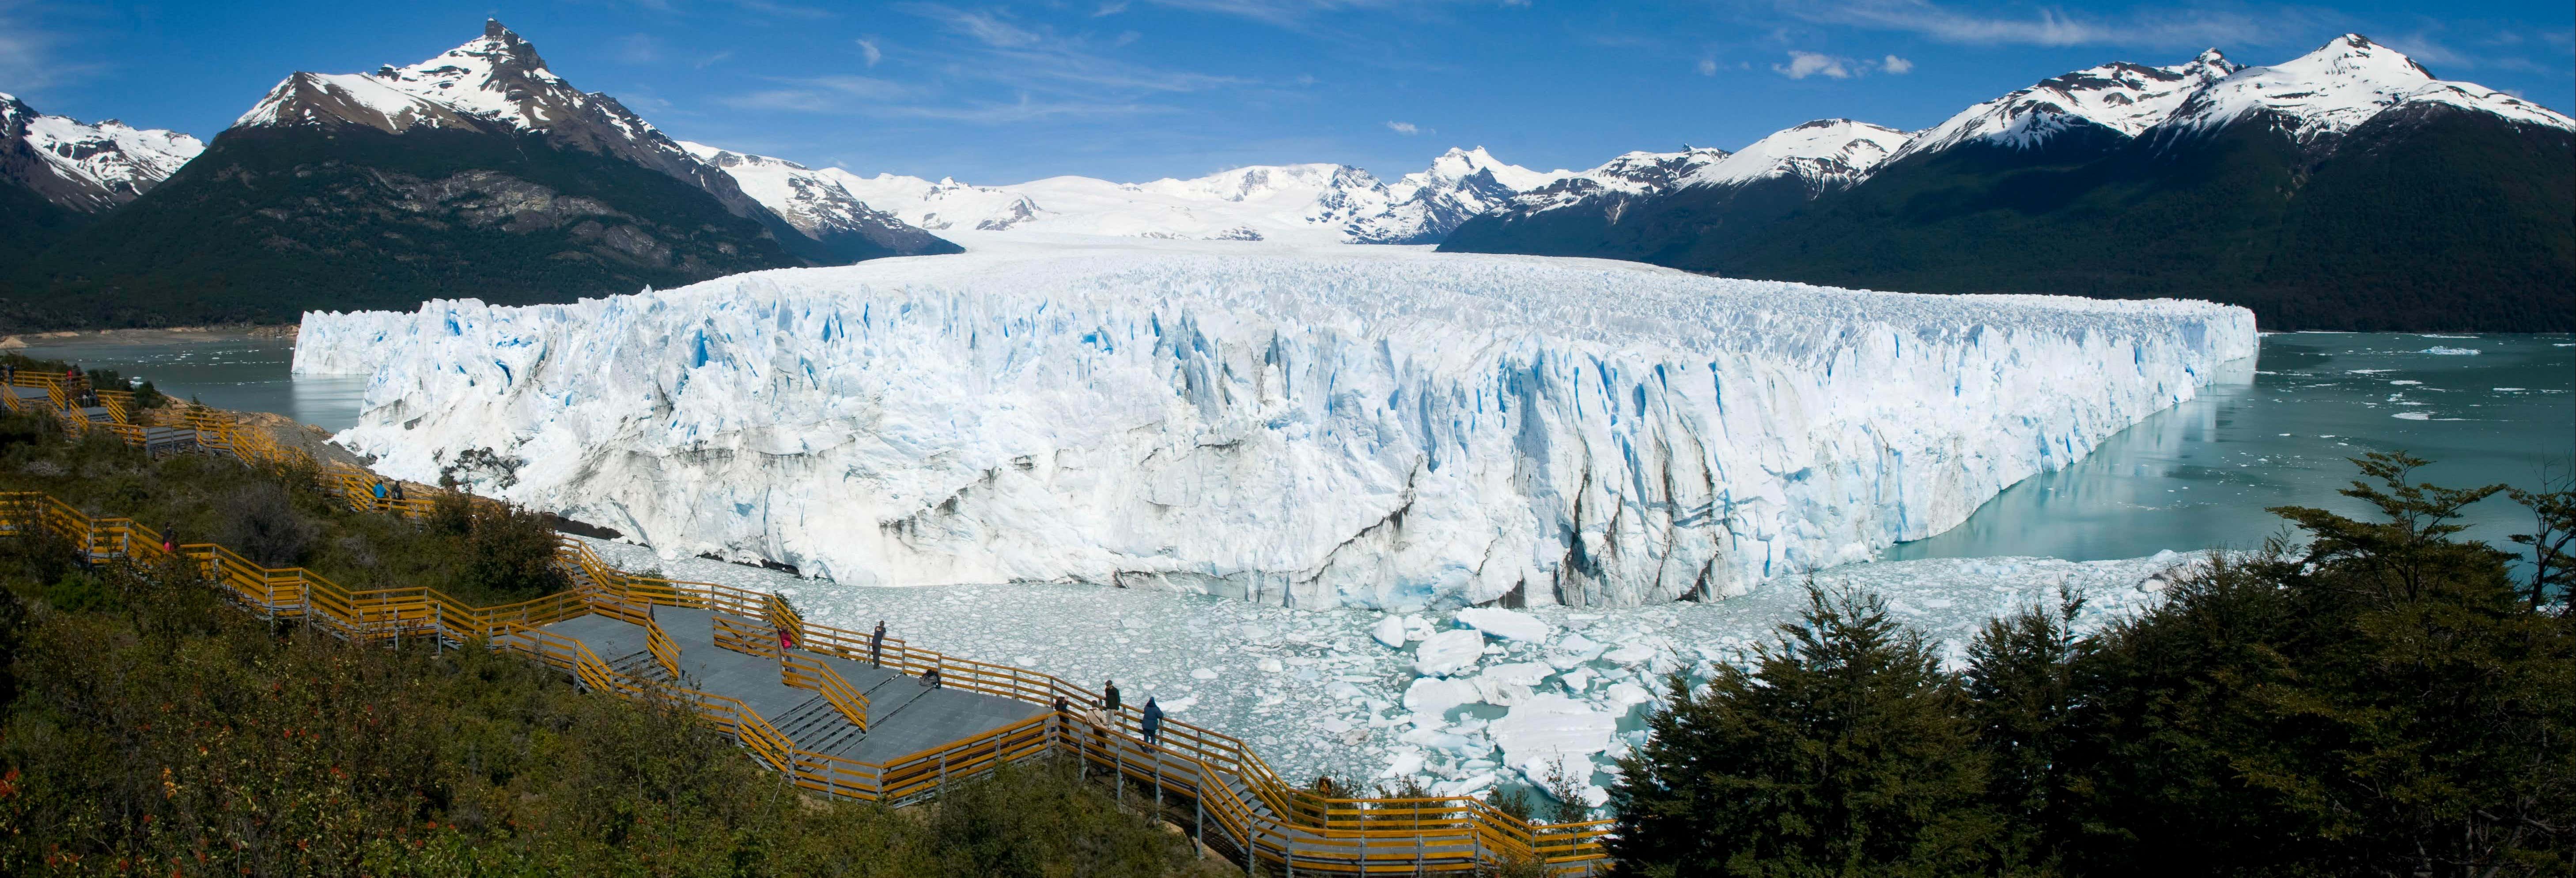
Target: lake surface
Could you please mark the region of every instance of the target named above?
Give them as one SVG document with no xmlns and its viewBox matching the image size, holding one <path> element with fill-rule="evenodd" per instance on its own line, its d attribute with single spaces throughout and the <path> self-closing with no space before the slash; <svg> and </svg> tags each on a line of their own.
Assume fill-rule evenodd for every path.
<svg viewBox="0 0 2576 878">
<path fill-rule="evenodd" d="M 336 432 L 356 425 L 367 380 L 364 376 L 295 377 L 290 374 L 294 347 L 293 339 L 255 337 L 245 333 L 152 333 L 64 338 L 30 338 L 22 353 L 39 358 L 69 360 L 84 369 L 111 368 L 126 377 L 151 380 L 159 391 L 180 399 L 195 398 L 208 406 L 233 410 L 273 412 Z"/>
<path fill-rule="evenodd" d="M 2446 335 L 2303 333 L 2265 336 L 2256 363 L 2194 399 L 2115 436 L 2073 467 L 2028 478 L 1989 501 L 1960 526 L 1937 536 L 1888 548 L 1884 560 L 1954 557 L 2035 556 L 2084 561 L 2143 557 L 2164 550 L 2255 545 L 2282 525 L 2265 507 L 2289 504 L 2321 506 L 2357 516 L 2366 509 L 2333 493 L 2356 475 L 2346 459 L 2371 450 L 2404 450 L 2436 462 L 2421 477 L 2455 487 L 2498 482 L 2535 487 L 2551 467 L 2564 476 L 2576 462 L 2576 337 L 2565 335 Z M 156 333 L 147 335 L 31 340 L 26 353 L 153 380 L 163 392 L 225 408 L 279 413 L 335 431 L 355 425 L 367 378 L 291 376 L 292 340 L 212 333 Z M 2529 529 L 2523 509 L 2499 497 L 2470 509 L 2470 536 L 2503 545 L 2507 534 Z"/>
<path fill-rule="evenodd" d="M 1937 536 L 1892 547 L 1881 554 L 1887 560 L 1945 557 L 2042 556 L 2081 561 L 2139 557 L 2163 550 L 2255 546 L 2284 523 L 2266 507 L 2305 504 L 2359 517 L 2366 505 L 2334 494 L 2358 475 L 2348 459 L 2367 452 L 2403 450 L 2436 463 L 2419 471 L 2419 480 L 2457 487 L 2496 483 L 2535 488 L 2551 468 L 2563 479 L 2576 459 L 2576 336 L 2301 333 L 2265 336 L 2251 374 L 2204 389 L 2202 397 L 2154 416 L 2113 437 L 2075 466 L 2025 479 L 1986 503 L 1965 524 Z M 2525 510 L 2500 495 L 2468 509 L 2469 537 L 2506 545 L 2506 535 L 2530 530 Z"/>
</svg>

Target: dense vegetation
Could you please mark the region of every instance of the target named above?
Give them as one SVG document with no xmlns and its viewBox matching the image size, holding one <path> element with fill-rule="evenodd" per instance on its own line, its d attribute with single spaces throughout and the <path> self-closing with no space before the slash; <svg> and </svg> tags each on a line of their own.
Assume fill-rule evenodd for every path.
<svg viewBox="0 0 2576 878">
<path fill-rule="evenodd" d="M 412 308 L 425 299 L 471 297 L 503 304 L 550 302 L 678 285 L 741 271 L 806 264 L 786 246 L 821 247 L 789 229 L 783 238 L 759 221 L 733 216 L 708 192 L 641 165 L 579 149 L 558 148 L 543 137 L 432 128 L 397 135 L 349 125 L 336 129 L 268 128 L 227 131 L 201 155 L 143 197 L 78 230 L 63 230 L 41 256 L 9 261 L 0 271 L 0 319 L 7 329 L 293 321 L 306 309 Z"/>
<path fill-rule="evenodd" d="M 2266 329 L 2576 331 L 2576 143 L 2566 130 L 2514 126 L 2486 114 L 2433 106 L 2380 115 L 2332 143 L 2302 148 L 2262 124 L 2237 124 L 2208 137 L 2133 141 L 2102 129 L 2077 129 L 2036 150 L 1970 145 L 1893 162 L 1859 185 L 1790 209 L 1751 188 L 1700 187 L 1626 205 L 1619 212 L 1566 210 L 1520 219 L 1497 214 L 1473 219 L 1453 233 L 1442 249 L 1629 258 L 1728 276 L 1931 293 L 2057 293 L 2109 298 L 2188 297 L 2246 305 Z"/>
<path fill-rule="evenodd" d="M 903 811 L 803 795 L 690 713 L 577 692 L 560 675 L 512 655 L 479 648 L 358 648 L 234 610 L 183 570 L 115 562 L 92 566 L 58 538 L 0 538 L 0 875 L 480 875 L 503 874 L 993 876 L 1229 874 L 1156 819 L 1119 807 L 1107 791 L 1060 764 L 1025 765 L 956 786 L 932 805 Z M 529 546 L 553 544 L 531 516 L 445 507 L 425 525 L 336 509 L 300 483 L 303 474 L 258 472 L 212 456 L 146 460 L 111 442 L 65 440 L 39 420 L 0 418 L 0 488 L 47 490 L 95 514 L 137 511 L 275 563 L 312 563 L 347 584 L 429 583 L 488 602 L 561 585 L 528 578 Z"/>
<path fill-rule="evenodd" d="M 2358 462 L 2373 480 L 2342 492 L 2374 505 L 2384 520 L 2363 522 L 2311 507 L 2276 509 L 2313 539 L 2300 549 L 2278 538 L 2259 551 L 2219 556 L 2154 609 L 2086 637 L 2071 631 L 2076 601 L 1991 622 L 1973 644 L 1967 669 L 1952 673 L 1919 634 L 1901 629 L 1871 595 L 1814 593 L 1803 620 L 1783 627 L 1776 641 L 1700 688 L 1676 678 L 1647 745 L 1625 759 L 1613 797 L 1621 832 L 1613 847 L 1627 872 L 1650 875 L 2098 876 L 2567 875 L 2576 865 L 2576 616 L 2567 609 L 2567 534 L 2576 523 L 2569 492 L 2519 496 L 2537 511 L 2541 565 L 2523 581 L 2509 575 L 2507 553 L 2455 539 L 2457 510 L 2500 489 L 2452 490 L 2408 481 L 2420 459 L 2378 453 Z"/>
</svg>

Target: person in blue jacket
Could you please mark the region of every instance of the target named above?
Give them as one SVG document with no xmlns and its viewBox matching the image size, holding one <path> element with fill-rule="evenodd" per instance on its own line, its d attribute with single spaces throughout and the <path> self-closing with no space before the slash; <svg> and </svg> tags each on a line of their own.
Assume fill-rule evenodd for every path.
<svg viewBox="0 0 2576 878">
<path fill-rule="evenodd" d="M 1140 725 L 1143 740 L 1147 746 L 1151 747 L 1159 743 L 1159 736 L 1164 714 L 1154 698 L 1149 697 L 1142 710 L 1142 717 Z"/>
</svg>

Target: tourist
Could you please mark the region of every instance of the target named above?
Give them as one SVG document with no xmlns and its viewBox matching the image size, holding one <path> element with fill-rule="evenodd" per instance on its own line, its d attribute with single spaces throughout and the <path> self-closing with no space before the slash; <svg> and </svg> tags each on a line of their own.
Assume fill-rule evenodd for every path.
<svg viewBox="0 0 2576 878">
<path fill-rule="evenodd" d="M 165 523 L 162 533 L 163 537 L 162 544 L 162 550 L 165 555 L 175 555 L 176 541 L 175 526 Z"/>
<path fill-rule="evenodd" d="M 791 630 L 785 627 L 777 628 L 779 647 L 782 656 L 788 651 L 794 649 L 795 644 Z"/>
<path fill-rule="evenodd" d="M 884 620 L 880 620 L 876 625 L 870 640 L 872 663 L 875 667 L 882 668 L 882 655 L 886 631 Z"/>
<path fill-rule="evenodd" d="M 1104 686 L 1102 702 L 1102 708 L 1114 717 L 1118 714 L 1121 707 L 1121 693 L 1112 680 L 1104 680 Z"/>
<path fill-rule="evenodd" d="M 1059 693 L 1055 697 L 1052 704 L 1053 711 L 1060 714 L 1071 713 L 1071 707 L 1069 699 L 1065 696 Z"/>
<path fill-rule="evenodd" d="M 373 486 L 372 492 L 376 501 L 376 505 L 380 508 L 384 506 L 389 498 L 389 490 L 386 482 L 378 479 Z"/>
<path fill-rule="evenodd" d="M 926 671 L 921 679 L 923 685 L 933 689 L 941 688 L 941 676 L 938 668 L 934 667 Z"/>
<path fill-rule="evenodd" d="M 1142 710 L 1141 729 L 1143 741 L 1150 748 L 1157 744 L 1164 714 L 1155 699 L 1151 695 Z"/>
</svg>

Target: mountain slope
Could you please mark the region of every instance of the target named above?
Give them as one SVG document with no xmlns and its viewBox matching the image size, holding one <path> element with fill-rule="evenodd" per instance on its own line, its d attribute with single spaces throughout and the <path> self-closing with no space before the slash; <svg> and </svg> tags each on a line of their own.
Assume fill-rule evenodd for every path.
<svg viewBox="0 0 2576 878">
<path fill-rule="evenodd" d="M 17 308 L 37 320 L 77 324 L 292 320 L 304 310 L 407 306 L 435 296 L 471 296 L 497 302 L 549 302 L 684 283 L 742 271 L 839 260 L 741 190 L 731 175 L 703 162 L 606 95 L 581 92 L 547 69 L 534 47 L 494 21 L 480 38 L 420 64 L 361 75 L 292 74 L 172 178 L 37 259 Z"/>
<path fill-rule="evenodd" d="M 777 215 L 798 232 L 823 244 L 839 262 L 853 262 L 886 256 L 953 254 L 963 249 L 862 202 L 842 185 L 843 174 L 816 171 L 787 160 L 725 150 L 683 141 L 679 144 L 698 160 L 727 172 L 745 193 Z"/>
<path fill-rule="evenodd" d="M 2473 84 L 2443 81 L 2395 51 L 2350 34 L 2280 66 L 2239 68 L 2212 52 L 2172 68 L 2116 64 L 2071 73 L 1980 105 L 1913 137 L 1855 184 L 1767 218 L 1718 213 L 1684 186 L 1623 202 L 1613 234 L 1588 226 L 1541 243 L 1496 233 L 1512 212 L 1472 220 L 1443 247 L 1630 258 L 1732 276 L 1923 292 L 2036 292 L 2119 298 L 2186 296 L 2247 305 L 2270 329 L 2564 331 L 2576 328 L 2576 189 L 2576 120 Z M 1544 211 L 1530 210 L 1523 229 L 1549 222 Z"/>
<path fill-rule="evenodd" d="M 188 135 L 158 129 L 136 129 L 111 119 L 92 126 L 67 117 L 43 115 L 14 96 L 0 92 L 0 265 L 18 267 L 87 225 L 98 215 L 130 201 L 157 185 L 202 150 L 203 144 Z"/>
</svg>

